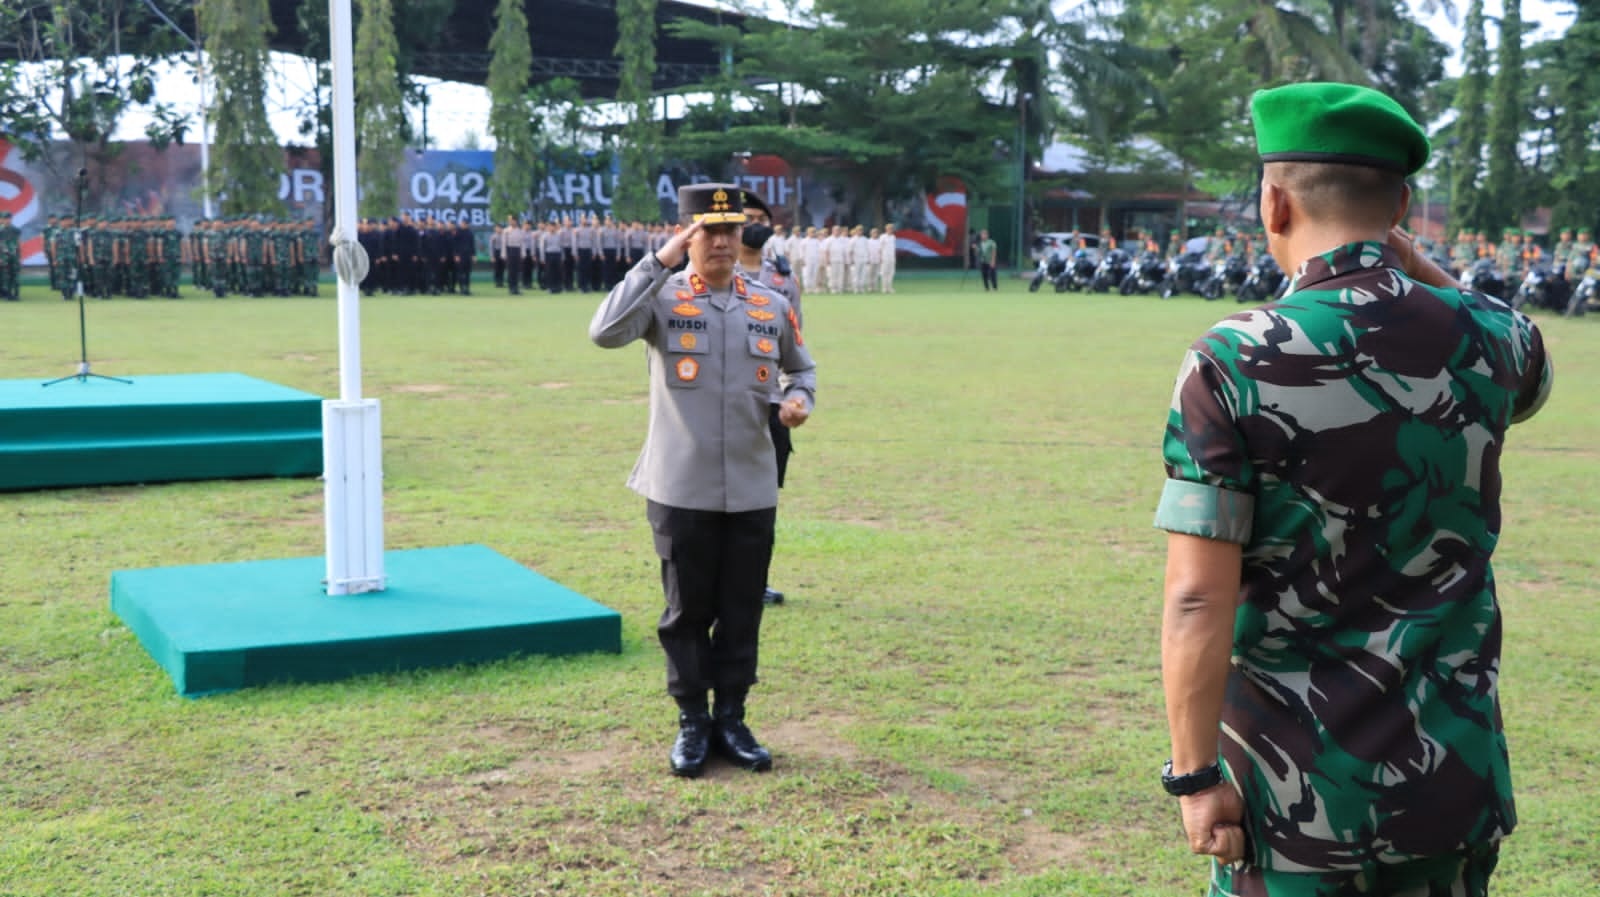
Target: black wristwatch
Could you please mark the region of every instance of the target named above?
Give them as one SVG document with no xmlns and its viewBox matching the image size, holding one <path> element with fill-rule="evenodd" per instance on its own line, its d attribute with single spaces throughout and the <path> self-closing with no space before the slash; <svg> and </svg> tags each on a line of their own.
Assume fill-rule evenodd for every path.
<svg viewBox="0 0 1600 897">
<path fill-rule="evenodd" d="M 1187 796 L 1206 790 L 1222 782 L 1223 778 L 1220 766 L 1215 763 L 1193 772 L 1179 776 L 1174 776 L 1171 759 L 1164 764 L 1161 779 L 1163 787 L 1170 796 Z"/>
</svg>

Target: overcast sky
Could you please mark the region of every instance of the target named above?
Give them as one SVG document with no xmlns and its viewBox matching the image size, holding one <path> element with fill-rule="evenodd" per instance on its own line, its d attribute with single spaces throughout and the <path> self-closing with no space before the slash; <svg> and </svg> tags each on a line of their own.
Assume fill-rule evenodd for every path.
<svg viewBox="0 0 1600 897">
<path fill-rule="evenodd" d="M 431 101 L 427 114 L 427 131 L 432 147 L 444 149 L 463 148 L 474 134 L 482 148 L 494 146 L 487 133 L 488 100 L 482 87 L 446 82 L 433 82 L 429 90 Z M 277 76 L 267 98 L 269 115 L 275 130 L 283 142 L 306 144 L 309 140 L 298 133 L 298 121 L 293 109 L 310 95 L 316 74 L 305 60 L 284 54 L 274 54 L 273 63 Z M 1522 9 L 1524 20 L 1535 28 L 1529 40 L 1543 40 L 1563 34 L 1573 18 L 1572 3 L 1547 0 L 1523 0 Z M 191 66 L 172 66 L 158 82 L 158 95 L 198 118 L 199 100 Z M 1465 0 L 1454 0 L 1458 10 L 1455 23 L 1438 13 L 1424 20 L 1445 44 L 1456 49 L 1447 66 L 1451 74 L 1459 73 L 1462 36 L 1459 19 L 1465 10 Z M 133 140 L 142 139 L 147 117 L 133 113 L 124 119 L 116 135 L 118 139 Z M 1485 0 L 1486 15 L 1497 20 L 1501 10 L 1500 0 Z M 408 109 L 415 127 L 421 133 L 422 117 L 419 108 Z M 1486 33 L 1491 48 L 1496 42 L 1496 28 L 1491 24 Z M 687 0 L 704 5 L 716 5 L 710 0 Z M 1407 0 L 1414 9 L 1422 7 L 1418 0 Z M 199 140 L 197 125 L 190 138 Z"/>
</svg>

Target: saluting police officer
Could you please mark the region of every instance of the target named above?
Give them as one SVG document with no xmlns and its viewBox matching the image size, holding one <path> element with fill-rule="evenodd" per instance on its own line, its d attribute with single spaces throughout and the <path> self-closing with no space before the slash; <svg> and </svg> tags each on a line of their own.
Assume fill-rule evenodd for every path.
<svg viewBox="0 0 1600 897">
<path fill-rule="evenodd" d="M 768 422 L 771 382 L 778 379 L 784 397 L 780 414 L 785 426 L 801 426 L 812 411 L 815 388 L 815 368 L 803 343 L 796 314 L 782 296 L 746 279 L 735 270 L 743 213 L 739 186 L 705 183 L 679 188 L 680 229 L 662 248 L 636 265 L 599 307 L 590 325 L 590 338 L 601 347 L 616 348 L 641 339 L 646 341 L 650 384 L 650 427 L 628 485 L 646 498 L 667 603 L 657 628 L 666 657 L 668 691 L 679 706 L 679 731 L 671 753 L 671 770 L 678 776 L 698 777 L 712 749 L 742 768 L 763 771 L 773 762 L 744 723 L 746 692 L 755 683 L 764 580 L 771 554 L 778 490 L 776 461 Z M 687 254 L 687 270 L 669 273 Z"/>
</svg>

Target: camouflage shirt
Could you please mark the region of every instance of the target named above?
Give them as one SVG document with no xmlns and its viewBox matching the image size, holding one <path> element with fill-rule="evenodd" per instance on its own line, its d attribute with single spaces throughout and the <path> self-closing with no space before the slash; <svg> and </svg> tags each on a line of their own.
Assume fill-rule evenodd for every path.
<svg viewBox="0 0 1600 897">
<path fill-rule="evenodd" d="M 1539 332 L 1526 316 L 1481 293 L 1425 287 L 1403 276 L 1394 253 L 1378 243 L 1352 243 L 1302 264 L 1284 300 L 1226 318 L 1192 345 L 1179 374 L 1164 441 L 1167 481 L 1155 522 L 1160 528 L 1243 544 L 1241 597 L 1219 747 L 1225 771 L 1243 794 L 1252 863 L 1277 872 L 1325 871 L 1412 860 L 1498 839 L 1512 831 L 1515 817 L 1497 695 L 1501 624 L 1489 559 L 1500 530 L 1500 457 L 1509 425 L 1535 413 L 1549 392 L 1550 370 Z"/>
</svg>

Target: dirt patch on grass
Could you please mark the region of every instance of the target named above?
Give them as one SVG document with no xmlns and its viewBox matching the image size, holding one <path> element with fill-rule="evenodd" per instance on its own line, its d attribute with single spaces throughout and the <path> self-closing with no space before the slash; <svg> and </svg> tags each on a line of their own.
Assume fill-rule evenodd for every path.
<svg viewBox="0 0 1600 897">
<path fill-rule="evenodd" d="M 529 753 L 504 766 L 455 777 L 398 785 L 367 808 L 385 818 L 390 835 L 430 865 L 511 864 L 573 876 L 573 882 L 628 882 L 632 893 L 758 893 L 776 879 L 804 889 L 839 874 L 872 876 L 880 862 L 944 870 L 948 877 L 977 880 L 1039 873 L 1080 857 L 1090 840 L 1055 834 L 1025 806 L 1026 785 L 1014 783 L 1002 769 L 976 765 L 950 771 L 968 784 L 955 791 L 933 786 L 926 775 L 866 755 L 843 735 L 853 720 L 842 715 L 781 720 L 757 730 L 775 754 L 775 771 L 759 776 L 713 759 L 700 780 L 680 780 L 667 773 L 667 733 L 647 742 L 618 731 L 609 747 L 543 750 L 538 734 L 485 727 L 476 732 L 481 739 L 529 744 Z"/>
<path fill-rule="evenodd" d="M 390 387 L 390 391 L 398 393 L 404 393 L 430 395 L 443 394 L 448 392 L 453 388 L 448 386 L 439 384 L 403 384 Z"/>
</svg>

